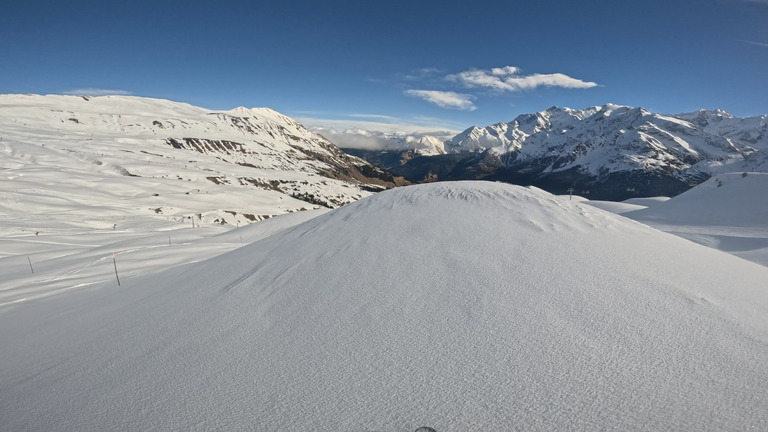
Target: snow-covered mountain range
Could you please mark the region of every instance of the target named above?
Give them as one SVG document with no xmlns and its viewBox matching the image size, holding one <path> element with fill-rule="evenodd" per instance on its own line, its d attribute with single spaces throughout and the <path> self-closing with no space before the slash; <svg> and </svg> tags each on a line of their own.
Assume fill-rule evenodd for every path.
<svg viewBox="0 0 768 432">
<path fill-rule="evenodd" d="M 216 111 L 164 100 L 123 96 L 86 97 L 82 96 L 0 95 L 0 212 L 8 214 L 45 214 L 76 219 L 85 205 L 89 208 L 88 217 L 108 217 L 146 214 L 177 218 L 195 217 L 199 222 L 241 224 L 284 213 L 322 206 L 334 208 L 394 185 L 397 179 L 362 160 L 347 155 L 326 139 L 306 129 L 292 119 L 268 108 L 238 108 L 227 111 Z"/>
<path fill-rule="evenodd" d="M 511 159 L 507 165 L 546 160 L 551 161 L 544 170 L 561 171 L 576 167 L 595 175 L 605 171 L 622 171 L 640 169 L 678 171 L 684 176 L 685 171 L 720 172 L 724 169 L 731 171 L 753 170 L 759 167 L 767 169 L 765 157 L 757 158 L 758 150 L 763 157 L 768 149 L 768 116 L 743 119 L 737 118 L 722 110 L 706 111 L 670 116 L 652 113 L 644 109 L 609 104 L 580 110 L 554 107 L 534 114 L 521 115 L 509 123 L 500 123 L 483 128 L 472 127 L 444 143 L 448 152 L 482 151 L 490 149 Z"/>
<path fill-rule="evenodd" d="M 711 111 L 703 110 L 692 113 L 673 115 L 656 114 L 644 109 L 609 104 L 579 110 L 555 107 L 533 114 L 522 115 L 510 122 L 483 127 L 472 127 L 444 142 L 446 153 L 467 156 L 463 158 L 436 156 L 430 163 L 423 160 L 406 160 L 400 164 L 412 166 L 382 165 L 415 181 L 442 179 L 469 179 L 480 178 L 538 185 L 554 192 L 561 193 L 572 187 L 579 192 L 610 199 L 622 199 L 638 196 L 675 195 L 717 173 L 768 171 L 768 115 L 749 118 L 737 118 L 722 110 Z M 440 168 L 443 174 L 437 176 L 435 166 L 446 165 Z"/>
</svg>

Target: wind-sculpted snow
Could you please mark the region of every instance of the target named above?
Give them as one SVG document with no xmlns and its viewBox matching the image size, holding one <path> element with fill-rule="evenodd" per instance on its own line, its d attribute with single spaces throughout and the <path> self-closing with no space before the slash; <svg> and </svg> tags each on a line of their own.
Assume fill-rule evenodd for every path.
<svg viewBox="0 0 768 432">
<path fill-rule="evenodd" d="M 105 285 L 0 309 L 0 430 L 354 430 L 411 431 L 425 424 L 439 430 L 765 430 L 768 426 L 765 398 L 768 391 L 768 268 L 687 241 L 587 205 L 535 189 L 497 183 L 469 182 L 412 186 L 383 192 L 274 233 L 228 254 L 152 276 L 127 278 L 121 287 Z"/>
</svg>

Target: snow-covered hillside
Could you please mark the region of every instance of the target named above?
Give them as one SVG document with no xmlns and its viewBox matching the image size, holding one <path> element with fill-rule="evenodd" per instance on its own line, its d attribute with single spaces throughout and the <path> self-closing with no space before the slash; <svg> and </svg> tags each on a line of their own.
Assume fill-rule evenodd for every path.
<svg viewBox="0 0 768 432">
<path fill-rule="evenodd" d="M 46 219 L 76 221 L 100 218 L 107 227 L 119 222 L 116 218 L 127 216 L 155 216 L 178 220 L 192 217 L 203 223 L 243 224 L 275 215 L 319 206 L 336 207 L 370 194 L 370 190 L 394 185 L 392 177 L 361 160 L 347 156 L 325 139 L 305 129 L 295 121 L 269 108 L 238 108 L 228 111 L 214 111 L 164 100 L 122 96 L 89 97 L 81 96 L 0 95 L 0 212 L 21 219 L 44 214 Z"/>
<path fill-rule="evenodd" d="M 718 175 L 684 193 L 669 200 L 637 208 L 623 209 L 622 215 L 650 225 L 659 229 L 676 234 L 702 244 L 732 253 L 736 255 L 768 266 L 768 173 L 748 173 L 744 172 Z"/>
<path fill-rule="evenodd" d="M 0 430 L 214 430 L 413 430 L 426 424 L 439 430 L 761 430 L 768 428 L 768 362 L 768 268 L 693 243 L 587 205 L 535 189 L 497 183 L 467 182 L 411 186 L 383 192 L 298 224 L 289 223 L 230 253 L 158 274 L 126 277 L 121 287 L 105 283 L 40 300 L 18 302 L 0 309 Z"/>
<path fill-rule="evenodd" d="M 682 194 L 657 205 L 631 213 L 631 218 L 660 223 L 677 223 L 684 222 L 688 225 L 721 226 L 748 228 L 768 229 L 768 173 L 749 173 L 744 172 L 718 175 Z"/>
</svg>

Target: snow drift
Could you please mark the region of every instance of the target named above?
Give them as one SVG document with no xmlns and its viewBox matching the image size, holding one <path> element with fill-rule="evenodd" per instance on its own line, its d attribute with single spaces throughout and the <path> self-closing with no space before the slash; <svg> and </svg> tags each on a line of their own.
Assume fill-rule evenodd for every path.
<svg viewBox="0 0 768 432">
<path fill-rule="evenodd" d="M 768 428 L 768 362 L 768 268 L 687 241 L 575 201 L 559 198 L 537 189 L 491 183 L 469 182 L 420 185 L 383 192 L 278 232 L 228 254 L 154 276 L 125 280 L 121 288 L 102 286 L 0 309 L 0 428 L 8 430 L 413 430 L 426 424 L 438 430 L 763 430 Z"/>
</svg>

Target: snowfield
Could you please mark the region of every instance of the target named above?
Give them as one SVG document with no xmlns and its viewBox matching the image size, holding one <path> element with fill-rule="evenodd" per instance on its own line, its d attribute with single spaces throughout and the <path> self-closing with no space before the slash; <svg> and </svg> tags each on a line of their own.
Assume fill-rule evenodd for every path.
<svg viewBox="0 0 768 432">
<path fill-rule="evenodd" d="M 141 271 L 141 258 L 120 286 L 107 278 L 65 293 L 0 306 L 0 430 L 353 430 L 410 431 L 426 424 L 438 430 L 767 430 L 768 422 L 768 267 L 702 246 L 580 202 L 539 190 L 497 183 L 463 182 L 412 186 L 386 191 L 311 218 L 308 212 L 285 215 L 214 237 L 200 235 L 187 241 L 185 256 L 245 239 L 242 247 L 206 260 L 153 273 Z M 179 249 L 156 247 L 158 260 Z M 21 266 L 0 278 L 15 280 Z M 13 243 L 8 250 L 17 255 L 24 243 Z"/>
<path fill-rule="evenodd" d="M 623 202 L 587 201 L 590 205 L 622 215 L 649 225 L 666 232 L 672 233 L 704 245 L 728 252 L 740 257 L 768 266 L 768 202 L 765 198 L 768 191 L 768 173 L 742 173 L 719 174 L 690 190 L 671 199 L 662 197 L 654 198 L 631 199 Z"/>
<path fill-rule="evenodd" d="M 0 240 L 0 306 L 27 301 L 116 280 L 114 267 L 118 266 L 119 274 L 124 279 L 157 272 L 179 265 L 201 261 L 232 250 L 271 234 L 275 230 L 290 226 L 324 213 L 327 209 L 292 213 L 254 225 L 249 225 L 235 229 L 217 224 L 192 227 L 191 220 L 133 216 L 120 218 L 95 219 L 103 228 L 89 226 L 73 227 L 49 219 L 51 225 L 43 229 L 39 218 L 31 217 L 34 229 L 11 226 L 0 226 L 4 236 Z M 9 223 L 25 224 L 23 220 L 4 220 L 5 225 Z M 115 222 L 116 228 L 107 227 L 106 221 Z"/>
</svg>

